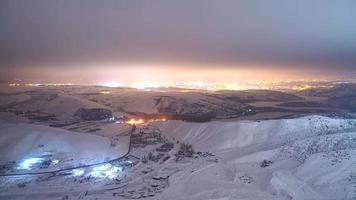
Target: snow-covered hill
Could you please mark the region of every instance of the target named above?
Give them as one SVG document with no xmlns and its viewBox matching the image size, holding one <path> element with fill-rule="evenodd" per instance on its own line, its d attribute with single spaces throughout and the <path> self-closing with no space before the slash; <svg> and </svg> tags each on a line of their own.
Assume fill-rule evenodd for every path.
<svg viewBox="0 0 356 200">
<path fill-rule="evenodd" d="M 18 95 L 7 95 L 3 100 L 4 102 L 8 102 L 8 104 L 3 103 L 2 108 L 4 111 L 8 111 L 23 115 L 27 117 L 36 121 L 48 121 L 65 123 L 66 122 L 72 122 L 77 120 L 77 112 L 81 109 L 88 109 L 92 108 L 99 109 L 107 109 L 106 107 L 100 104 L 84 99 L 65 94 L 62 93 L 58 94 L 54 92 L 35 92 L 33 93 L 24 94 Z"/>
<path fill-rule="evenodd" d="M 0 173 L 5 174 L 30 172 L 41 172 L 71 166 L 94 163 L 121 156 L 131 147 L 129 154 L 115 163 L 111 162 L 99 166 L 82 168 L 78 171 L 70 171 L 22 177 L 0 177 L 0 199 L 123 199 L 144 198 L 149 200 L 166 199 L 170 200 L 241 199 L 261 200 L 266 199 L 291 200 L 356 199 L 356 122 L 355 115 L 344 112 L 329 116 L 337 116 L 341 118 L 332 118 L 315 115 L 307 116 L 308 110 L 284 110 L 276 104 L 281 103 L 309 102 L 298 96 L 280 92 L 259 90 L 238 92 L 225 91 L 217 92 L 166 89 L 149 91 L 126 88 L 74 87 L 40 88 L 32 90 L 0 93 Z M 181 116 L 163 121 L 137 125 L 133 129 L 130 125 L 105 119 L 112 113 L 121 116 Z M 286 116 L 304 116 L 299 118 L 245 121 L 233 118 L 243 115 L 251 117 L 266 112 L 285 112 Z M 188 122 L 187 117 L 196 117 L 200 119 L 207 116 L 211 117 L 212 121 L 202 123 Z M 311 100 L 317 104 L 333 98 L 322 96 Z M 341 97 L 345 100 L 354 96 Z M 128 133 L 132 133 L 131 139 Z"/>
<path fill-rule="evenodd" d="M 87 134 L 71 132 L 60 129 L 38 125 L 22 124 L 0 123 L 0 153 L 0 165 L 8 164 L 12 163 L 18 167 L 12 167 L 12 170 L 5 173 L 22 172 L 26 172 L 49 171 L 62 168 L 97 163 L 123 156 L 128 152 L 129 138 L 128 136 L 124 136 L 120 137 L 120 145 L 112 146 L 109 138 Z M 31 159 L 46 162 L 44 166 L 34 166 L 35 169 L 31 169 Z M 30 162 L 27 166 L 21 168 L 21 164 L 25 163 Z"/>
<path fill-rule="evenodd" d="M 138 125 L 132 139 L 132 148 L 128 156 L 123 160 L 126 164 L 107 164 L 91 168 L 83 169 L 79 176 L 75 173 L 47 175 L 22 178 L 10 177 L 2 179 L 0 198 L 37 199 L 137 199 L 144 198 L 150 200 L 164 199 L 173 200 L 203 200 L 207 199 L 222 200 L 238 199 L 261 200 L 267 199 L 278 200 L 323 200 L 356 199 L 356 120 L 331 118 L 318 116 L 308 116 L 303 118 L 259 121 L 218 121 L 199 123 L 176 121 L 156 122 L 150 125 Z M 107 149 L 107 142 L 97 136 L 78 134 L 29 125 L 21 125 L 17 127 L 2 125 L 1 133 L 3 137 L 0 141 L 11 141 L 1 143 L 4 152 L 9 152 L 7 160 L 18 155 L 28 155 L 27 149 L 36 154 L 40 148 L 46 150 L 40 152 L 62 152 L 68 150 L 98 159 Z M 100 135 L 106 135 L 107 129 L 102 129 Z M 113 130 L 114 123 L 106 128 Z M 194 151 L 190 148 L 187 144 L 192 144 Z M 10 132 L 20 132 L 14 136 Z M 30 132 L 16 130 L 26 129 Z"/>
<path fill-rule="evenodd" d="M 193 118 L 197 120 L 198 118 L 205 119 L 201 121 L 207 121 L 216 118 L 228 118 L 241 116 L 247 114 L 250 107 L 238 101 L 219 98 L 196 91 L 190 92 L 182 92 L 172 91 L 168 92 L 158 91 L 145 91 L 133 89 L 118 89 L 114 90 L 110 90 L 110 94 L 90 93 L 85 96 L 81 95 L 82 98 L 86 98 L 96 102 L 99 102 L 109 107 L 113 108 L 113 111 L 126 113 L 136 115 L 163 115 L 181 118 Z"/>
<path fill-rule="evenodd" d="M 351 199 L 356 198 L 355 182 L 356 168 L 356 120 L 336 119 L 317 116 L 312 116 L 295 119 L 272 120 L 257 122 L 225 122 L 191 123 L 172 121 L 158 125 L 162 132 L 169 137 L 191 144 L 199 151 L 209 151 L 218 156 L 222 161 L 206 166 L 202 165 L 184 170 L 171 178 L 171 187 L 161 195 L 166 199 L 296 199 L 300 200 L 311 199 Z"/>
</svg>

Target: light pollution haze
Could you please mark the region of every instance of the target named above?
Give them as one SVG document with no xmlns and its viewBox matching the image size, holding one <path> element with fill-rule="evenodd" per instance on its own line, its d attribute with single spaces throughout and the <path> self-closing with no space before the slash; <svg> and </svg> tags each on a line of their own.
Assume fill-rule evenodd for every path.
<svg viewBox="0 0 356 200">
<path fill-rule="evenodd" d="M 0 0 L 0 82 L 11 82 L 16 79 L 31 82 L 68 82 L 82 84 L 91 84 L 109 82 L 155 82 L 159 83 L 184 82 L 207 82 L 232 83 L 244 81 L 272 81 L 339 79 L 352 79 L 356 77 L 356 1 L 352 0 L 335 1 L 331 0 L 302 0 L 296 1 L 274 0 L 181 0 L 177 1 L 107 0 L 100 1 L 82 0 L 73 1 L 65 0 L 48 1 L 40 0 Z"/>
</svg>

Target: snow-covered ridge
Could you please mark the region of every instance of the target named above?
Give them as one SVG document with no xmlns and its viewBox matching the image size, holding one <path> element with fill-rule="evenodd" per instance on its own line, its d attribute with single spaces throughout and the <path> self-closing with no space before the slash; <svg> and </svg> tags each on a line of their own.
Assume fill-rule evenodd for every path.
<svg viewBox="0 0 356 200">
<path fill-rule="evenodd" d="M 158 126 L 164 133 L 183 141 L 194 144 L 196 148 L 201 148 L 204 150 L 220 150 L 239 147 L 240 148 L 267 142 L 269 145 L 278 144 L 297 139 L 302 139 L 316 136 L 354 130 L 356 131 L 356 120 L 352 119 L 338 119 L 319 116 L 308 116 L 294 119 L 287 119 L 256 121 L 214 121 L 207 123 L 196 123 L 177 121 L 171 121 L 158 124 Z"/>
<path fill-rule="evenodd" d="M 220 158 L 221 162 L 207 166 L 196 167 L 188 170 L 197 171 L 190 175 L 187 170 L 175 176 L 168 191 L 163 193 L 163 196 L 169 199 L 218 199 L 226 197 L 233 199 L 237 198 L 256 199 L 295 199 L 299 200 L 312 199 L 356 199 L 356 170 L 356 119 L 339 119 L 316 116 L 308 116 L 303 118 L 259 121 L 224 122 L 220 121 L 205 123 L 190 123 L 178 121 L 171 121 L 157 124 L 164 134 L 172 138 L 192 144 L 198 151 L 209 151 L 215 154 Z M 182 193 L 186 195 L 175 198 Z"/>
</svg>

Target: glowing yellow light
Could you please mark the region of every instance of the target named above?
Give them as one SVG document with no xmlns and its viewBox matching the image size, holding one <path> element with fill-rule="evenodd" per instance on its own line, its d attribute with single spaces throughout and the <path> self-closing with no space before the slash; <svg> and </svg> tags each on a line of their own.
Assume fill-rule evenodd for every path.
<svg viewBox="0 0 356 200">
<path fill-rule="evenodd" d="M 25 86 L 34 87 L 40 86 L 40 84 L 34 83 L 28 83 L 26 84 L 25 85 Z"/>
<path fill-rule="evenodd" d="M 70 83 L 47 83 L 49 84 L 44 84 L 44 86 L 57 86 L 55 87 L 60 86 L 70 86 L 74 84 Z"/>
<path fill-rule="evenodd" d="M 296 86 L 292 88 L 293 90 L 300 91 L 314 88 L 318 88 L 316 86 L 308 85 L 303 85 L 301 86 Z"/>
<path fill-rule="evenodd" d="M 9 86 L 11 87 L 20 86 L 20 84 L 12 83 L 10 83 Z"/>
<path fill-rule="evenodd" d="M 127 121 L 126 122 L 126 123 L 132 125 L 143 124 L 144 122 L 144 120 L 142 119 L 131 119 Z"/>
<path fill-rule="evenodd" d="M 112 92 L 108 91 L 100 91 L 100 94 L 110 94 Z"/>
</svg>

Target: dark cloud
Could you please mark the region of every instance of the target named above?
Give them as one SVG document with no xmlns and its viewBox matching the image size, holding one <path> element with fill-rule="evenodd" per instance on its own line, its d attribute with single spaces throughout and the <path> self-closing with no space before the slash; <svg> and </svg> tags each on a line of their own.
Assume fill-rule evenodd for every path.
<svg viewBox="0 0 356 200">
<path fill-rule="evenodd" d="M 331 0 L 304 0 L 296 1 L 274 0 L 248 0 L 244 1 L 230 0 L 162 0 L 152 1 L 130 0 L 102 0 L 98 1 L 84 0 L 80 1 L 60 0 L 53 1 L 37 0 L 1 0 L 0 5 L 0 68 L 9 70 L 14 67 L 64 65 L 71 63 L 132 62 L 211 64 L 234 66 L 249 65 L 291 67 L 309 67 L 315 69 L 327 69 L 335 72 L 353 70 L 356 66 L 356 1 L 352 0 L 337 1 Z"/>
</svg>

